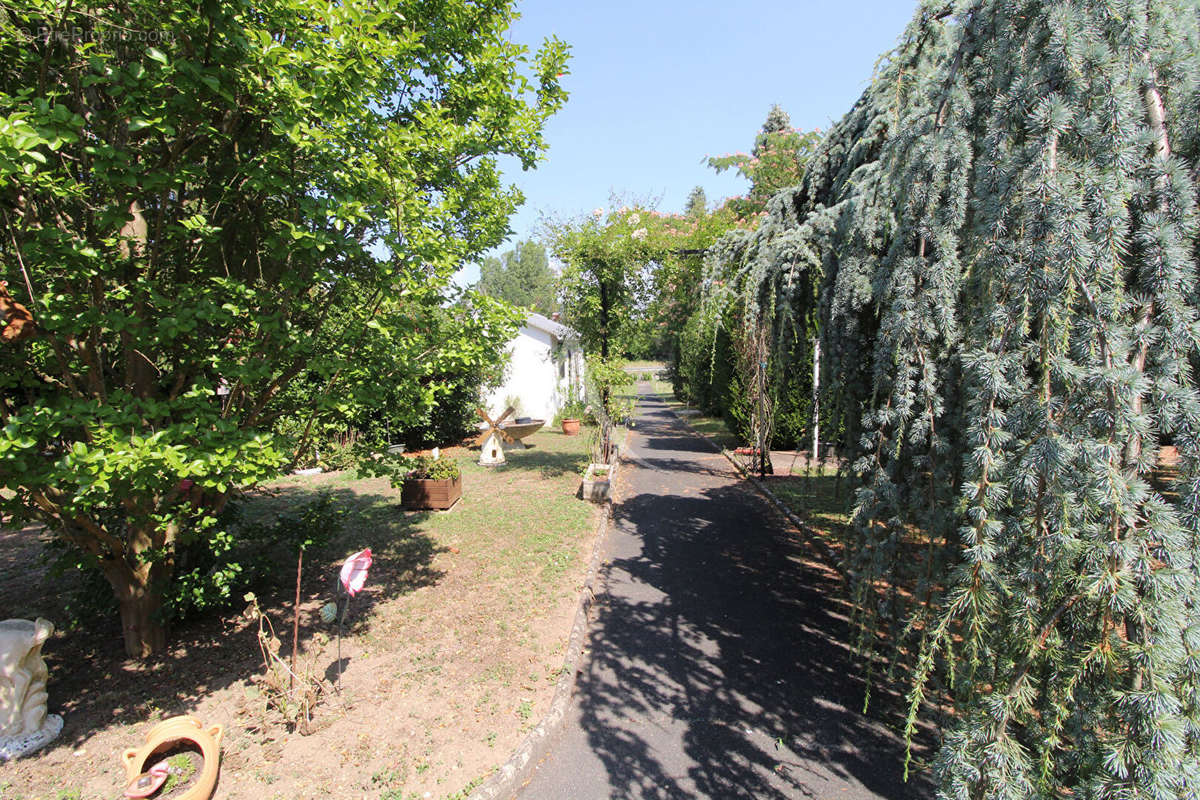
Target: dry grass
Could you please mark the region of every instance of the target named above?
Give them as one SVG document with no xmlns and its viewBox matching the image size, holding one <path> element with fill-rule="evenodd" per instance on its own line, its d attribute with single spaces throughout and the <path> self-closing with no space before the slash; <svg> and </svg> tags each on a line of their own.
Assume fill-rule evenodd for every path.
<svg viewBox="0 0 1200 800">
<path fill-rule="evenodd" d="M 318 608 L 330 599 L 337 566 L 348 553 L 370 545 L 376 558 L 366 589 L 354 599 L 342 648 L 344 675 L 340 694 L 316 709 L 314 734 L 303 737 L 262 721 L 250 678 L 262 668 L 250 626 L 236 614 L 199 620 L 173 633 L 173 652 L 147 665 L 124 660 L 118 630 L 108 623 L 55 636 L 46 648 L 51 673 L 50 708 L 67 719 L 63 737 L 40 754 L 4 766 L 0 794 L 4 799 L 113 798 L 124 781 L 116 757 L 123 748 L 137 745 L 155 720 L 185 712 L 226 727 L 220 798 L 264 800 L 348 795 L 398 800 L 454 797 L 499 765 L 546 710 L 556 682 L 592 542 L 598 510 L 575 497 L 587 451 L 584 439 L 546 430 L 532 437 L 533 449 L 509 453 L 508 465 L 490 470 L 474 465 L 475 454 L 457 448 L 446 453 L 463 463 L 464 497 L 449 513 L 405 512 L 398 508 L 398 492 L 382 480 L 339 473 L 278 481 L 256 499 L 254 513 L 265 515 L 327 490 L 350 512 L 343 531 L 332 545 L 306 558 L 300 657 L 325 678 L 336 674 L 333 629 L 319 620 Z M 37 531 L 0 533 L 0 562 L 8 575 L 25 574 L 24 587 L 6 586 L 6 600 L 20 592 L 23 614 L 62 618 L 62 584 L 31 565 L 41 547 Z M 284 581 L 260 593 L 261 603 L 290 651 L 290 590 Z M 295 575 L 293 562 L 279 565 L 282 576 Z"/>
</svg>

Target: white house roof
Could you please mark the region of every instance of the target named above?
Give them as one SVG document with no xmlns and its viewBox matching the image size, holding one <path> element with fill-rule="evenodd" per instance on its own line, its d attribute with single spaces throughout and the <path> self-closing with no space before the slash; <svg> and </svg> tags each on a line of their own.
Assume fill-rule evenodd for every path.
<svg viewBox="0 0 1200 800">
<path fill-rule="evenodd" d="M 572 329 L 543 315 L 531 311 L 526 318 L 526 325 L 543 331 L 549 333 L 559 339 L 564 339 L 577 336 L 576 332 Z"/>
</svg>

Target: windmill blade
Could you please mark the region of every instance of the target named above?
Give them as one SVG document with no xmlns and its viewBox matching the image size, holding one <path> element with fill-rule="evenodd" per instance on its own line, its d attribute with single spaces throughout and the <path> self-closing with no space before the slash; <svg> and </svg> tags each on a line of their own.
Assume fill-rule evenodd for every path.
<svg viewBox="0 0 1200 800">
<path fill-rule="evenodd" d="M 511 443 L 517 441 L 500 426 L 504 420 L 515 412 L 515 408 L 510 405 L 498 419 L 493 420 L 483 408 L 476 408 L 477 414 L 487 423 L 488 427 L 480 433 L 475 442 L 476 446 L 482 447 L 491 435 L 498 435 L 504 441 Z"/>
</svg>

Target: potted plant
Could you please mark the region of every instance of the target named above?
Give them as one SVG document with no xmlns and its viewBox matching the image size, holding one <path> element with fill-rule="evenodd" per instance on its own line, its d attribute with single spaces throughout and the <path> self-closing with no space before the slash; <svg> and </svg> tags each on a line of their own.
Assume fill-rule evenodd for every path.
<svg viewBox="0 0 1200 800">
<path fill-rule="evenodd" d="M 612 465 L 595 463 L 590 463 L 584 473 L 582 485 L 582 493 L 583 499 L 599 503 L 605 502 L 611 498 L 611 485 L 614 471 Z"/>
<path fill-rule="evenodd" d="M 454 459 L 421 456 L 407 459 L 407 469 L 398 472 L 393 478 L 393 486 L 399 483 L 402 507 L 408 509 L 421 509 L 444 510 L 451 508 L 462 496 L 462 484 L 460 466 Z"/>
<path fill-rule="evenodd" d="M 556 421 L 561 427 L 563 434 L 571 436 L 579 435 L 582 420 L 586 413 L 586 408 L 583 403 L 578 400 L 572 400 L 565 404 L 556 417 Z"/>
</svg>

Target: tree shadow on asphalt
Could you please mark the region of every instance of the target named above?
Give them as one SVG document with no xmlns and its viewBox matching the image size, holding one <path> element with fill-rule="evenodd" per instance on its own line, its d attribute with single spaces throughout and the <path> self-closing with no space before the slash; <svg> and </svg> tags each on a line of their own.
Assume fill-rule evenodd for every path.
<svg viewBox="0 0 1200 800">
<path fill-rule="evenodd" d="M 594 753 L 604 762 L 613 797 L 683 798 L 863 796 L 841 793 L 840 781 L 860 784 L 866 791 L 887 798 L 931 797 L 929 780 L 919 773 L 903 783 L 904 744 L 875 714 L 890 714 L 893 725 L 899 698 L 873 686 L 872 717 L 861 713 L 865 688 L 849 648 L 851 637 L 844 586 L 835 571 L 813 560 L 812 549 L 741 482 L 684 494 L 648 493 L 629 496 L 614 509 L 614 524 L 641 541 L 641 552 L 634 557 L 616 558 L 606 567 L 605 583 L 617 590 L 604 593 L 590 636 L 592 655 L 577 687 L 583 725 Z M 669 738 L 682 732 L 686 759 L 679 765 L 654 740 L 664 727 Z M 661 449 L 679 452 L 688 441 L 680 436 L 668 439 L 665 419 Z M 654 436 L 641 446 L 653 452 Z"/>
<path fill-rule="evenodd" d="M 692 458 L 685 459 L 671 458 L 650 458 L 640 457 L 635 460 L 639 466 L 648 467 L 661 472 L 681 472 L 718 477 L 724 477 L 732 475 L 732 469 L 724 457 L 718 454 L 712 453 L 709 461 L 702 461 Z"/>
<path fill-rule="evenodd" d="M 652 400 L 644 403 L 642 416 L 637 421 L 636 429 L 644 438 L 641 446 L 644 451 L 666 450 L 675 453 L 693 453 L 719 457 L 718 451 L 714 446 L 699 435 L 680 436 L 681 421 L 660 401 Z"/>
</svg>

